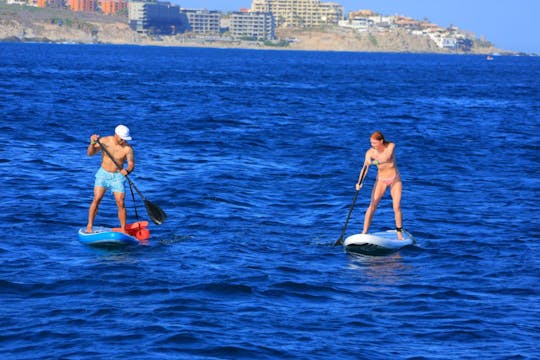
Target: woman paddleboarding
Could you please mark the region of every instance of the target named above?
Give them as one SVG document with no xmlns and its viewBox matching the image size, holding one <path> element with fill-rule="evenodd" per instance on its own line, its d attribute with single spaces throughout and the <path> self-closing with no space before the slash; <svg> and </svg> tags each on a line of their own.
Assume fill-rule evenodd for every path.
<svg viewBox="0 0 540 360">
<path fill-rule="evenodd" d="M 379 131 L 375 131 L 370 137 L 371 148 L 365 152 L 365 159 L 356 187 L 357 192 L 362 187 L 364 178 L 367 174 L 370 165 L 376 165 L 378 170 L 377 177 L 372 192 L 370 204 L 365 214 L 363 229 L 362 234 L 367 234 L 376 209 L 387 188 L 390 188 L 390 193 L 392 198 L 396 229 L 398 239 L 403 240 L 403 234 L 402 213 L 400 205 L 402 193 L 402 183 L 396 162 L 395 151 L 396 145 L 392 142 L 386 141 L 384 135 Z"/>
</svg>

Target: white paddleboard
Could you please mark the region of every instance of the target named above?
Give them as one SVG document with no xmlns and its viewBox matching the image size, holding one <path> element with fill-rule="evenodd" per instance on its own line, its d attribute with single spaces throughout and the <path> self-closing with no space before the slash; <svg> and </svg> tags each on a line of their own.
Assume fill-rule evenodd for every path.
<svg viewBox="0 0 540 360">
<path fill-rule="evenodd" d="M 360 253 L 368 255 L 384 255 L 392 253 L 404 247 L 415 243 L 414 237 L 406 231 L 403 231 L 403 240 L 398 240 L 397 233 L 395 230 L 389 230 L 384 232 L 378 232 L 370 234 L 356 234 L 346 238 L 343 244 L 346 250 Z"/>
</svg>

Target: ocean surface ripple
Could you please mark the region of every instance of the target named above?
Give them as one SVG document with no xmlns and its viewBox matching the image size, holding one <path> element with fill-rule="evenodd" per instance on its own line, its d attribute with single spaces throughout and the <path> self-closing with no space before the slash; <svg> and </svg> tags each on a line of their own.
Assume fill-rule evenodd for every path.
<svg viewBox="0 0 540 360">
<path fill-rule="evenodd" d="M 0 44 L 0 191 L 0 230 L 4 237 L 0 245 L 0 354 L 7 359 L 329 359 L 537 359 L 540 341 L 539 300 L 540 251 L 538 219 L 540 184 L 540 57 L 497 57 L 491 62 L 480 56 L 267 51 L 95 45 Z M 161 226 L 152 225 L 150 245 L 124 249 L 98 249 L 78 243 L 77 229 L 85 225 L 99 158 L 85 156 L 90 134 L 109 135 L 120 122 L 131 127 L 137 165 L 131 178 L 146 197 L 166 211 L 169 219 Z M 354 187 L 372 131 L 380 130 L 397 145 L 397 158 L 404 185 L 402 206 L 406 228 L 416 236 L 417 244 L 390 255 L 378 257 L 350 254 L 333 245 L 340 235 L 355 191 Z M 372 169 L 360 194 L 348 225 L 347 235 L 360 232 L 375 175 Z M 375 216 L 371 231 L 394 228 L 390 195 L 385 196 Z M 106 194 L 95 224 L 117 227 L 116 209 L 112 195 Z M 140 196 L 125 194 L 130 220 L 147 217 Z"/>
</svg>

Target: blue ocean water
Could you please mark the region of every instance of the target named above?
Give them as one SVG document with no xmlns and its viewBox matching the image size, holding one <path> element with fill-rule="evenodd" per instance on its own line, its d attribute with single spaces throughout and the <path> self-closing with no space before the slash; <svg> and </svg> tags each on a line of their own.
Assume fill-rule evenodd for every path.
<svg viewBox="0 0 540 360">
<path fill-rule="evenodd" d="M 540 89 L 540 57 L 497 57 L 491 62 L 480 56 L 275 51 L 0 43 L 0 295 L 0 354 L 6 359 L 338 359 L 454 359 L 459 358 L 538 359 L 540 336 L 539 299 Z M 151 225 L 152 237 L 149 246 L 112 250 L 91 248 L 77 242 L 77 229 L 85 224 L 99 157 L 87 158 L 86 149 L 91 134 L 109 135 L 120 122 L 131 127 L 137 167 L 131 178 L 146 198 L 167 211 L 168 219 L 162 226 Z M 352 255 L 333 245 L 341 233 L 355 191 L 354 187 L 372 131 L 380 130 L 397 145 L 397 158 L 404 185 L 402 206 L 405 226 L 416 238 L 417 244 L 386 257 Z M 360 232 L 375 175 L 372 169 L 353 209 L 346 235 Z M 394 227 L 390 196 L 384 197 L 370 229 L 380 231 Z M 105 196 L 95 225 L 118 226 L 112 195 Z M 147 215 L 138 195 L 127 203 L 130 220 Z"/>
</svg>

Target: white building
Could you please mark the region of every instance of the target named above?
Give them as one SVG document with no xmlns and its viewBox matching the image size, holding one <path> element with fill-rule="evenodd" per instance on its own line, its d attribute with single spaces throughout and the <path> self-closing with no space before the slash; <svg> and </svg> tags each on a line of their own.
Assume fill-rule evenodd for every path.
<svg viewBox="0 0 540 360">
<path fill-rule="evenodd" d="M 253 0 L 251 7 L 250 12 L 254 12 L 271 13 L 275 19 L 276 26 L 290 26 L 311 27 L 329 24 L 337 24 L 344 16 L 344 7 L 340 4 L 328 2 L 322 2 L 318 0 Z"/>
<path fill-rule="evenodd" d="M 234 12 L 231 17 L 230 30 L 231 35 L 235 37 L 248 37 L 256 39 L 269 40 L 275 39 L 275 25 L 274 18 L 271 13 L 249 12 Z"/>
<path fill-rule="evenodd" d="M 187 9 L 183 9 L 180 11 L 187 16 L 189 23 L 190 31 L 195 33 L 206 34 L 220 34 L 220 24 L 221 14 L 217 11 L 201 10 Z"/>
</svg>

